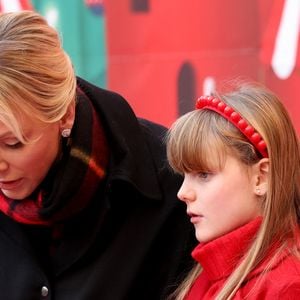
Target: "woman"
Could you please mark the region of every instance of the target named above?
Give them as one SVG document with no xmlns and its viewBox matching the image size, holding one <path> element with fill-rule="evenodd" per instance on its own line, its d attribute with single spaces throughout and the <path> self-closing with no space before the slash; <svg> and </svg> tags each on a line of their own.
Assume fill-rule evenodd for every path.
<svg viewBox="0 0 300 300">
<path fill-rule="evenodd" d="M 185 220 L 184 208 L 176 202 L 176 193 L 181 178 L 171 174 L 166 166 L 165 150 L 162 140 L 166 129 L 145 120 L 138 120 L 124 99 L 117 94 L 98 88 L 75 76 L 71 61 L 62 48 L 57 32 L 36 12 L 27 12 L 0 14 L 0 249 L 0 283 L 1 299 L 11 300 L 56 299 L 160 299 L 166 290 L 173 287 L 179 274 L 189 262 L 188 253 L 191 246 L 190 224 Z"/>
<path fill-rule="evenodd" d="M 300 293 L 299 220 L 300 196 L 299 192 L 300 174 L 300 158 L 298 137 L 286 110 L 275 95 L 260 85 L 241 83 L 233 91 L 197 99 L 196 110 L 179 118 L 170 129 L 167 148 L 169 161 L 174 169 L 184 175 L 184 181 L 178 193 L 178 198 L 186 204 L 189 217 L 194 226 L 196 238 L 200 243 L 191 254 L 198 263 L 172 297 L 178 299 L 298 299 Z"/>
</svg>

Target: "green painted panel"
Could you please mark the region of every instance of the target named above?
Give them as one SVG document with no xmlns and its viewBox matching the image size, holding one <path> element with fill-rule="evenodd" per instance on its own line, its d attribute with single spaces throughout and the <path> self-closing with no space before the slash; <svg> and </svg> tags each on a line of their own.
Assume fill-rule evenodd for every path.
<svg viewBox="0 0 300 300">
<path fill-rule="evenodd" d="M 99 14 L 94 13 L 86 4 L 84 0 L 32 0 L 32 3 L 36 11 L 37 11 L 47 18 L 48 22 L 56 28 L 60 33 L 64 49 L 70 56 L 73 62 L 77 75 L 82 77 L 101 87 L 106 87 L 106 49 L 105 36 L 104 17 L 103 13 Z"/>
</svg>

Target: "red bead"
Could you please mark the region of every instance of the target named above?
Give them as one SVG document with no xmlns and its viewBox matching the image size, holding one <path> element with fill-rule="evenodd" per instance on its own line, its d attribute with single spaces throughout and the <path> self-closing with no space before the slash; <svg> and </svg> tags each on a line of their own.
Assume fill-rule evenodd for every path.
<svg viewBox="0 0 300 300">
<path fill-rule="evenodd" d="M 232 112 L 230 116 L 231 120 L 235 122 L 235 123 L 239 121 L 241 118 L 239 114 L 235 112 Z"/>
<path fill-rule="evenodd" d="M 243 130 L 244 129 L 248 126 L 247 122 L 243 119 L 240 119 L 237 124 L 239 128 Z"/>
<path fill-rule="evenodd" d="M 223 112 L 226 106 L 227 105 L 223 102 L 221 100 L 218 104 L 217 108 L 222 112 Z"/>
<path fill-rule="evenodd" d="M 257 144 L 257 148 L 260 150 L 262 150 L 266 149 L 267 145 L 266 147 L 266 144 L 264 140 L 262 140 Z"/>
<path fill-rule="evenodd" d="M 226 106 L 224 110 L 224 114 L 228 116 L 230 116 L 232 114 L 233 110 L 231 107 L 227 106 Z"/>
<path fill-rule="evenodd" d="M 215 98 L 213 99 L 212 100 L 211 104 L 213 107 L 217 107 L 220 101 L 219 99 Z"/>
<path fill-rule="evenodd" d="M 254 128 L 251 126 L 249 125 L 245 128 L 244 133 L 248 136 L 249 136 L 253 134 L 254 132 Z"/>
<path fill-rule="evenodd" d="M 253 143 L 258 143 L 261 139 L 261 138 L 259 134 L 255 132 L 255 133 L 252 134 L 250 138 Z"/>
<path fill-rule="evenodd" d="M 199 109 L 203 108 L 206 104 L 206 99 L 205 99 L 201 97 L 197 99 L 196 104 L 196 108 Z"/>
</svg>

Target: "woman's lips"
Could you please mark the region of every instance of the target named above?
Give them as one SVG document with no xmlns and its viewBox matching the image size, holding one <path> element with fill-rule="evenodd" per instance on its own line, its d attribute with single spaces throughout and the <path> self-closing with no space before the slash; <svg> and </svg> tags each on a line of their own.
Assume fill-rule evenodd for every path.
<svg viewBox="0 0 300 300">
<path fill-rule="evenodd" d="M 15 180 L 5 181 L 0 181 L 0 189 L 5 190 L 11 190 L 16 188 L 21 184 L 22 180 L 23 179 L 19 179 Z"/>
</svg>

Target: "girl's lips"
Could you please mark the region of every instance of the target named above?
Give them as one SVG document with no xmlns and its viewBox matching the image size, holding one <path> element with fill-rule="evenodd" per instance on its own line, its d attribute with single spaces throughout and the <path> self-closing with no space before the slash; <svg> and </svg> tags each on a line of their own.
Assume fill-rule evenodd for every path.
<svg viewBox="0 0 300 300">
<path fill-rule="evenodd" d="M 188 212 L 189 213 L 187 213 L 190 218 L 190 222 L 194 224 L 195 224 L 201 221 L 203 217 L 203 215 L 199 215 Z"/>
<path fill-rule="evenodd" d="M 190 222 L 194 224 L 196 224 L 200 222 L 203 218 L 203 216 L 193 216 L 190 218 Z"/>
<path fill-rule="evenodd" d="M 16 188 L 21 184 L 22 180 L 23 179 L 16 179 L 18 180 L 6 181 L 0 181 L 0 189 L 7 190 L 11 190 Z"/>
</svg>

